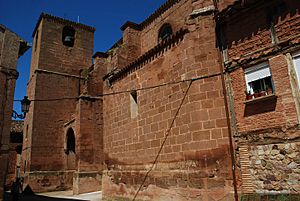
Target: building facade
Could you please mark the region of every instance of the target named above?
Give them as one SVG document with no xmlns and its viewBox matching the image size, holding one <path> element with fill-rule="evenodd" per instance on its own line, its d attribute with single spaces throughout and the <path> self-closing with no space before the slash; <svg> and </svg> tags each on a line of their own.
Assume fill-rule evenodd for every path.
<svg viewBox="0 0 300 201">
<path fill-rule="evenodd" d="M 227 200 L 233 200 L 233 180 L 232 176 L 229 139 L 220 67 L 221 63 L 216 42 L 214 13 L 215 9 L 212 1 L 167 1 L 160 9 L 143 22 L 139 24 L 128 22 L 122 26 L 123 34 L 122 41 L 117 44 L 105 58 L 99 58 L 105 65 L 100 67 L 108 69 L 109 74 L 105 77 L 106 84 L 104 88 L 103 107 L 104 130 L 103 134 L 105 161 L 107 168 L 103 173 L 102 184 L 104 197 L 123 197 L 147 200 L 213 200 L 221 198 Z"/>
<path fill-rule="evenodd" d="M 24 54 L 28 49 L 29 45 L 16 34 L 8 29 L 4 26 L 0 24 L 0 162 L 0 200 L 4 199 L 3 198 L 4 186 L 6 182 L 6 178 L 8 169 L 9 153 L 10 134 L 11 122 L 13 107 L 14 94 L 15 86 L 15 82 L 19 74 L 17 70 L 17 66 L 18 58 Z"/>
<path fill-rule="evenodd" d="M 29 184 L 32 189 L 36 192 L 73 189 L 75 193 L 94 191 L 100 189 L 99 175 L 102 165 L 100 157 L 97 153 L 101 153 L 101 141 L 97 132 L 97 125 L 101 118 L 95 118 L 98 113 L 93 111 L 100 111 L 101 102 L 97 99 L 91 99 L 81 94 L 82 85 L 86 81 L 84 77 L 79 74 L 86 73 L 86 69 L 92 65 L 93 43 L 95 29 L 91 27 L 46 14 L 42 13 L 36 25 L 33 35 L 34 40 L 32 51 L 32 57 L 30 71 L 30 78 L 27 90 L 27 94 L 32 103 L 24 123 L 24 134 L 22 170 L 25 180 L 25 184 Z M 85 190 L 81 183 L 83 179 L 89 185 Z M 82 188 L 78 189 L 81 184 Z"/>
<path fill-rule="evenodd" d="M 238 3 L 221 12 L 219 16 L 219 35 L 223 43 L 221 43 L 225 67 L 227 71 L 229 87 L 229 95 L 233 112 L 231 117 L 234 121 L 234 136 L 237 141 L 237 146 L 242 176 L 243 192 L 267 194 L 273 193 L 290 194 L 299 194 L 300 190 L 299 159 L 299 138 L 300 134 L 299 127 L 299 49 L 299 15 L 300 1 L 271 1 L 267 3 L 257 1 Z M 259 21 L 256 16 L 260 16 Z M 243 11 L 247 8 L 247 12 Z"/>
<path fill-rule="evenodd" d="M 33 34 L 34 40 L 31 67 L 31 74 L 27 94 L 33 102 L 24 124 L 23 166 L 25 181 L 35 191 L 43 191 L 73 189 L 74 194 L 102 189 L 104 199 L 153 200 L 237 200 L 238 194 L 299 194 L 299 76 L 299 4 L 296 0 L 268 1 L 247 0 L 242 1 L 168 0 L 142 23 L 126 22 L 121 28 L 124 36 L 106 52 L 95 52 L 92 62 L 94 28 L 46 14 L 41 15 Z"/>
</svg>

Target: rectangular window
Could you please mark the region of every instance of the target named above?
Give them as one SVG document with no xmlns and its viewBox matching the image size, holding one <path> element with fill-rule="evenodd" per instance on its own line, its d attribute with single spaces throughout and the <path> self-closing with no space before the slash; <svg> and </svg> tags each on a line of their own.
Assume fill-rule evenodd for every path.
<svg viewBox="0 0 300 201">
<path fill-rule="evenodd" d="M 268 63 L 265 62 L 251 67 L 246 69 L 245 70 L 245 77 L 247 88 L 246 87 L 246 92 L 247 100 L 252 99 L 263 96 L 273 94 L 274 92 L 274 87 L 270 70 Z"/>
<path fill-rule="evenodd" d="M 298 84 L 298 88 L 300 89 L 300 52 L 296 53 L 298 54 L 293 55 L 293 59 L 294 67 L 296 72 Z"/>
</svg>

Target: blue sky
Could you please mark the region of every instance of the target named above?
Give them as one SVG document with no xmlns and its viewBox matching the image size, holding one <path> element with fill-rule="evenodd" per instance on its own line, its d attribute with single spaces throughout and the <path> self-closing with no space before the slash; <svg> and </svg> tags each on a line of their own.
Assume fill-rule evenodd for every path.
<svg viewBox="0 0 300 201">
<path fill-rule="evenodd" d="M 96 27 L 94 52 L 99 51 L 105 51 L 113 45 L 122 35 L 120 28 L 127 20 L 139 23 L 141 22 L 167 0 L 112 0 L 108 1 L 104 0 L 0 0 L 0 24 L 2 24 L 16 33 L 25 40 L 32 43 L 32 38 L 31 36 L 36 23 L 41 12 L 44 12 L 71 20 L 77 21 L 78 15 L 81 23 Z M 20 75 L 16 86 L 15 99 L 22 99 L 26 92 L 27 80 L 28 82 L 31 54 L 31 49 L 19 59 L 18 68 Z M 20 112 L 20 103 L 16 101 L 14 108 L 16 111 Z"/>
</svg>

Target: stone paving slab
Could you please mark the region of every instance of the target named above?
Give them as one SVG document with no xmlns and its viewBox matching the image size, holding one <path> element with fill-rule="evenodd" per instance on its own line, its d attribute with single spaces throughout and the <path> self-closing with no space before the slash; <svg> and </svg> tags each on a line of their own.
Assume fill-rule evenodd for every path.
<svg viewBox="0 0 300 201">
<path fill-rule="evenodd" d="M 57 192 L 53 192 L 41 193 L 33 195 L 21 195 L 19 199 L 19 201 L 102 201 L 102 193 L 101 191 L 77 195 L 72 195 L 72 191 L 59 191 Z M 6 192 L 4 197 L 4 201 L 11 201 L 12 199 L 10 192 Z"/>
<path fill-rule="evenodd" d="M 39 195 L 56 198 L 72 199 L 79 200 L 97 201 L 101 201 L 102 196 L 102 192 L 101 191 L 89 193 L 77 195 L 73 195 L 73 192 L 71 191 L 60 191 L 56 192 L 50 192 L 37 194 Z"/>
</svg>

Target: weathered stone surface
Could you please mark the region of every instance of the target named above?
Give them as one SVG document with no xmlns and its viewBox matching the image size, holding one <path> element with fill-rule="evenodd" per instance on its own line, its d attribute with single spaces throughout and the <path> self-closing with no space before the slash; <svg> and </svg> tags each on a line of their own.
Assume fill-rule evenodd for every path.
<svg viewBox="0 0 300 201">
<path fill-rule="evenodd" d="M 286 144 L 264 145 L 256 146 L 252 146 L 250 154 L 252 160 L 250 162 L 250 168 L 254 169 L 251 172 L 252 181 L 255 186 L 257 192 L 260 191 L 266 192 L 270 191 L 275 191 L 283 193 L 286 192 L 295 192 L 294 189 L 298 189 L 300 185 L 299 179 L 300 177 L 300 168 L 299 164 L 295 162 L 300 152 L 300 150 L 294 150 L 289 154 L 280 154 L 280 150 L 285 150 L 287 151 L 293 147 L 297 147 L 298 143 L 288 143 Z M 258 159 L 262 157 L 263 155 L 263 159 Z M 277 157 L 273 158 L 272 155 Z"/>
<path fill-rule="evenodd" d="M 4 199 L 3 198 L 3 194 L 5 186 L 7 183 L 9 184 L 11 180 L 11 175 L 7 179 L 7 168 L 11 168 L 11 166 L 15 166 L 15 164 L 9 164 L 10 158 L 12 155 L 11 162 L 15 161 L 16 155 L 11 153 L 10 148 L 10 139 L 11 123 L 14 100 L 15 84 L 19 74 L 17 70 L 17 65 L 18 59 L 22 52 L 24 53 L 28 48 L 26 42 L 21 39 L 18 35 L 7 28 L 0 24 L 0 200 Z M 12 173 L 14 178 L 14 170 L 9 169 L 10 174 Z"/>
<path fill-rule="evenodd" d="M 142 184 L 138 199 L 149 200 L 201 200 L 205 201 L 218 200 L 233 200 L 230 194 L 233 190 L 227 119 L 225 107 L 220 66 L 226 63 L 226 80 L 233 132 L 236 136 L 235 154 L 241 145 L 251 148 L 248 154 L 239 164 L 238 157 L 236 163 L 248 171 L 244 172 L 237 170 L 237 187 L 240 191 L 241 182 L 245 184 L 243 190 L 255 191 L 259 193 L 295 193 L 299 187 L 299 146 L 296 141 L 299 137 L 299 118 L 298 87 L 296 79 L 291 79 L 292 72 L 288 54 L 298 51 L 299 15 L 291 9 L 300 7 L 299 1 L 288 1 L 288 11 L 270 23 L 269 10 L 281 10 L 275 2 L 247 8 L 247 12 L 235 13 L 247 7 L 249 1 L 216 1 L 221 9 L 234 2 L 234 6 L 241 4 L 239 9 L 230 9 L 224 27 L 219 17 L 215 17 L 212 13 L 190 14 L 212 5 L 213 1 L 194 0 L 168 1 L 152 16 L 140 25 L 129 23 L 124 27 L 123 38 L 106 53 L 97 54 L 93 67 L 90 59 L 93 49 L 93 33 L 84 26 L 57 18 L 40 20 L 35 33 L 34 49 L 32 55 L 31 76 L 27 92 L 30 98 L 47 99 L 67 96 L 76 98 L 69 100 L 33 103 L 33 111 L 29 112 L 25 124 L 28 129 L 28 139 L 25 138 L 24 168 L 27 173 L 34 170 L 50 170 L 56 172 L 67 169 L 78 170 L 82 175 L 75 177 L 74 190 L 84 184 L 96 184 L 98 180 L 83 176 L 83 172 L 100 171 L 105 167 L 105 174 L 102 180 L 103 196 L 110 198 L 132 198 Z M 268 61 L 275 93 L 256 99 L 245 101 L 245 68 Z M 60 38 L 65 23 L 75 26 L 77 42 L 73 48 L 63 46 Z M 66 141 L 66 134 L 69 129 L 74 130 L 77 150 L 70 154 Z M 166 22 L 172 26 L 174 34 L 164 41 L 158 37 L 159 32 Z M 49 189 L 57 182 L 51 177 L 42 177 L 34 187 Z M 154 161 L 153 169 L 144 181 L 147 170 L 151 170 Z M 107 83 L 103 86 L 104 74 Z M 222 45 L 221 51 L 215 44 Z M 221 34 L 226 38 L 219 40 Z M 225 32 L 216 34 L 216 30 Z M 192 80 L 191 85 L 185 80 Z M 238 15 L 238 19 L 230 19 Z M 293 36 L 296 41 L 290 41 Z"/>
<path fill-rule="evenodd" d="M 74 172 L 75 170 L 81 173 L 86 172 L 98 172 L 102 170 L 104 157 L 103 151 L 102 130 L 103 121 L 102 114 L 102 99 L 91 98 L 96 92 L 101 94 L 103 85 L 101 70 L 97 69 L 92 73 L 99 73 L 97 78 L 91 80 L 87 79 L 90 77 L 88 68 L 92 67 L 92 58 L 94 42 L 94 28 L 57 17 L 46 14 L 41 14 L 40 19 L 37 24 L 34 33 L 32 56 L 31 61 L 30 78 L 27 89 L 27 94 L 30 100 L 36 99 L 44 101 L 32 101 L 29 112 L 26 116 L 24 123 L 25 133 L 23 147 L 23 163 L 21 168 L 24 173 L 25 179 L 25 184 L 29 184 L 35 192 L 57 189 L 58 183 L 60 189 L 72 189 L 73 185 L 73 175 L 71 181 L 65 182 L 59 177 L 51 177 L 51 179 L 37 179 L 36 172 L 52 172 L 56 173 L 68 171 Z M 91 180 L 74 175 L 74 179 L 75 193 L 81 192 L 82 193 L 100 189 L 101 185 L 96 176 Z M 63 39 L 64 31 L 71 26 L 74 29 L 76 37 L 72 47 L 65 45 Z M 88 188 L 84 186 L 93 184 L 93 188 Z M 59 100 L 53 101 L 53 99 L 58 98 Z"/>
</svg>

